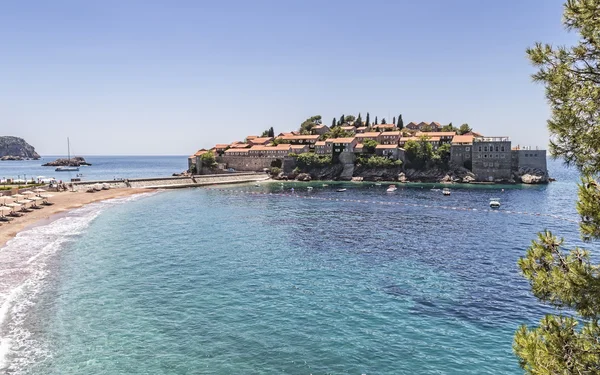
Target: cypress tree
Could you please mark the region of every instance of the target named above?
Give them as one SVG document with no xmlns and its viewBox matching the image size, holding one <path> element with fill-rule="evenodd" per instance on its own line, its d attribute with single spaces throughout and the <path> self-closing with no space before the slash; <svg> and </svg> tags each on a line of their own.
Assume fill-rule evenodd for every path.
<svg viewBox="0 0 600 375">
<path fill-rule="evenodd" d="M 358 127 L 362 126 L 362 122 L 361 113 L 359 113 L 355 121 L 354 125 L 357 127 Z"/>
<path fill-rule="evenodd" d="M 381 124 L 386 124 L 386 119 L 384 118 L 382 118 L 382 120 Z"/>
<path fill-rule="evenodd" d="M 402 118 L 402 115 L 400 114 L 398 118 L 397 128 L 398 127 L 401 131 L 404 127 L 403 120 Z"/>
<path fill-rule="evenodd" d="M 332 121 L 331 129 L 332 128 L 334 128 L 337 124 L 335 116 Z"/>
<path fill-rule="evenodd" d="M 268 137 L 274 137 L 274 128 L 272 127 L 271 126 L 268 132 Z"/>
<path fill-rule="evenodd" d="M 368 127 L 370 126 L 370 116 L 368 111 L 366 115 L 365 126 Z"/>
<path fill-rule="evenodd" d="M 340 118 L 339 124 L 342 125 L 345 123 L 345 117 L 342 113 L 342 116 Z"/>
<path fill-rule="evenodd" d="M 396 124 L 396 117 L 393 117 L 393 119 L 392 124 Z"/>
<path fill-rule="evenodd" d="M 374 125 L 378 125 L 378 120 L 377 115 L 375 118 Z"/>
</svg>

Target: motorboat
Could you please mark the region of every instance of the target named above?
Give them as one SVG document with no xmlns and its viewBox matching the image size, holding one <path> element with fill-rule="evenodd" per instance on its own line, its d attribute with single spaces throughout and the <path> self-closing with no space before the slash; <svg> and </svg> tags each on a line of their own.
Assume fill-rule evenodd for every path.
<svg viewBox="0 0 600 375">
<path fill-rule="evenodd" d="M 309 191 L 312 191 L 314 189 L 312 188 L 314 187 L 311 186 L 307 187 L 308 192 Z"/>
<path fill-rule="evenodd" d="M 501 204 L 500 203 L 500 199 L 498 198 L 491 198 L 489 204 L 491 208 L 500 208 Z"/>
<path fill-rule="evenodd" d="M 387 192 L 393 192 L 397 190 L 397 187 L 394 185 L 389 185 L 389 186 L 386 191 Z"/>
<path fill-rule="evenodd" d="M 380 186 L 383 184 L 379 183 L 375 183 L 375 186 Z"/>
<path fill-rule="evenodd" d="M 445 187 L 442 191 L 443 195 L 447 196 L 451 195 L 451 193 L 450 189 L 446 188 Z"/>
<path fill-rule="evenodd" d="M 348 189 L 342 188 L 338 189 L 337 188 L 336 192 L 344 192 Z"/>
</svg>

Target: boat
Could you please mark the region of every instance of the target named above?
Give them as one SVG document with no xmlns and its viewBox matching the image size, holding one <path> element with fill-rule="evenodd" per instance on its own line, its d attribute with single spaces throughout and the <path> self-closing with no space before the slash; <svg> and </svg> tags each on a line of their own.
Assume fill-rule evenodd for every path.
<svg viewBox="0 0 600 375">
<path fill-rule="evenodd" d="M 500 208 L 500 199 L 498 198 L 491 198 L 489 204 L 491 208 Z"/>
<path fill-rule="evenodd" d="M 383 184 L 379 183 L 375 183 L 375 186 L 380 186 Z"/>
<path fill-rule="evenodd" d="M 452 193 L 451 192 L 450 189 L 446 188 L 445 187 L 442 191 L 443 195 L 448 196 Z"/>
<path fill-rule="evenodd" d="M 308 187 L 307 188 L 308 191 L 312 191 L 313 189 L 314 188 L 310 186 Z"/>
<path fill-rule="evenodd" d="M 336 192 L 344 192 L 348 189 L 342 188 L 338 189 L 337 188 Z"/>
<path fill-rule="evenodd" d="M 323 188 L 324 187 L 330 186 L 327 184 L 322 184 Z"/>
<path fill-rule="evenodd" d="M 56 168 L 55 171 L 59 172 L 74 171 L 79 171 L 79 168 L 76 166 L 60 166 Z M 69 139 L 67 136 L 68 152 L 68 162 L 70 163 L 71 160 L 70 155 L 70 144 Z"/>
<path fill-rule="evenodd" d="M 397 190 L 397 187 L 394 185 L 389 185 L 389 186 L 386 191 L 387 192 L 393 192 Z"/>
</svg>

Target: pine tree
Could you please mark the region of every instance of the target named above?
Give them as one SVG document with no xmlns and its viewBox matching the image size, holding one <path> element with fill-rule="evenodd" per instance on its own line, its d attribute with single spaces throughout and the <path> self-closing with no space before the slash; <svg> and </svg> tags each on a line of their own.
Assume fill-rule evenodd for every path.
<svg viewBox="0 0 600 375">
<path fill-rule="evenodd" d="M 382 120 L 381 124 L 384 125 L 386 124 L 386 119 L 384 118 L 382 118 Z"/>
<path fill-rule="evenodd" d="M 398 121 L 397 126 L 399 129 L 400 130 L 402 130 L 404 127 L 402 116 L 401 113 L 398 117 Z"/>
<path fill-rule="evenodd" d="M 377 115 L 375 118 L 374 125 L 378 125 L 378 120 Z"/>
<path fill-rule="evenodd" d="M 600 184 L 597 180 L 600 173 L 600 155 L 597 148 L 600 143 L 600 101 L 598 97 L 600 89 L 600 2 L 596 0 L 567 0 L 564 9 L 563 21 L 568 29 L 579 33 L 578 45 L 570 47 L 538 43 L 527 51 L 529 58 L 538 71 L 533 75 L 534 81 L 544 83 L 546 90 L 546 96 L 551 108 L 551 118 L 548 122 L 548 128 L 551 136 L 550 149 L 552 156 L 563 159 L 567 164 L 576 166 L 582 176 L 582 182 L 579 186 L 577 209 L 581 219 L 579 228 L 584 241 L 589 242 L 600 239 Z M 515 334 L 513 348 L 519 359 L 520 366 L 529 374 L 600 374 L 600 279 L 599 266 L 591 263 L 590 252 L 579 247 L 565 249 L 563 241 L 548 231 L 541 232 L 518 263 L 524 277 L 529 280 L 533 295 L 542 301 L 560 310 L 558 315 L 545 315 L 538 327 L 521 326 Z"/>
<path fill-rule="evenodd" d="M 368 111 L 366 115 L 365 125 L 366 127 L 370 127 L 371 123 L 370 125 L 370 116 Z"/>
</svg>

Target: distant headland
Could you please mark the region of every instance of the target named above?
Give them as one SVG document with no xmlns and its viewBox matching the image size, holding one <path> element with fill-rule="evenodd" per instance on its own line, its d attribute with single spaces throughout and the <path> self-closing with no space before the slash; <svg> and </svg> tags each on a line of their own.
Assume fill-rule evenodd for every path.
<svg viewBox="0 0 600 375">
<path fill-rule="evenodd" d="M 10 136 L 0 136 L 0 160 L 6 161 L 7 160 L 36 160 L 40 159 L 40 155 L 36 152 L 34 147 L 29 144 L 23 139 L 18 137 Z"/>
<path fill-rule="evenodd" d="M 455 128 L 451 123 L 444 125 L 438 122 L 410 122 L 405 126 L 401 114 L 390 123 L 384 119 L 371 121 L 368 113 L 363 121 L 362 116 L 341 116 L 338 121 L 335 117 L 330 126 L 323 124 L 321 116 L 313 116 L 304 121 L 297 130 L 275 134 L 273 127 L 266 130 L 260 135 L 250 135 L 241 141 L 219 144 L 210 149 L 201 149 L 188 158 L 189 171 L 194 174 L 208 174 L 231 171 L 266 171 L 275 179 L 318 180 L 354 180 L 414 182 L 471 183 L 522 183 L 531 184 L 548 182 L 545 150 L 513 146 L 507 136 L 488 137 L 474 131 L 467 123 Z"/>
</svg>

